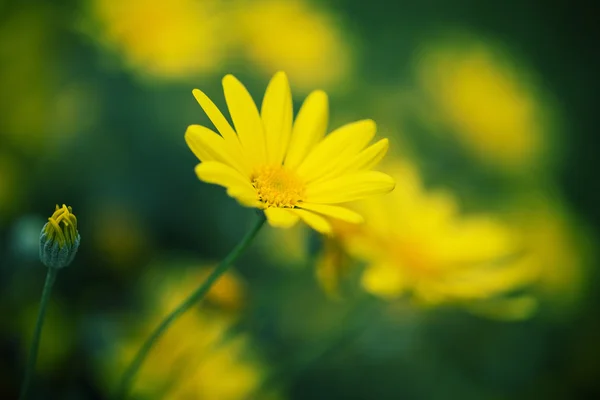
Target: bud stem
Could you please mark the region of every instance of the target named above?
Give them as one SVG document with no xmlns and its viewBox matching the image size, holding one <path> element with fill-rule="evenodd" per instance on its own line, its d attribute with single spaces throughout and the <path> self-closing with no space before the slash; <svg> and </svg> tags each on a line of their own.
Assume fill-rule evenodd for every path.
<svg viewBox="0 0 600 400">
<path fill-rule="evenodd" d="M 20 400 L 25 400 L 28 392 L 31 380 L 35 367 L 44 319 L 52 288 L 56 278 L 58 270 L 55 268 L 49 267 L 47 269 L 47 273 L 42 295 L 38 314 L 28 360 L 25 372 L 25 376 L 21 387 Z"/>
<path fill-rule="evenodd" d="M 266 220 L 263 213 L 253 227 L 228 255 L 222 260 L 207 278 L 207 279 L 161 322 L 147 339 L 138 352 L 124 374 L 116 393 L 115 399 L 123 399 L 127 396 L 135 376 L 155 342 L 164 334 L 171 324 L 205 296 L 215 282 L 246 249 L 250 244 Z"/>
</svg>

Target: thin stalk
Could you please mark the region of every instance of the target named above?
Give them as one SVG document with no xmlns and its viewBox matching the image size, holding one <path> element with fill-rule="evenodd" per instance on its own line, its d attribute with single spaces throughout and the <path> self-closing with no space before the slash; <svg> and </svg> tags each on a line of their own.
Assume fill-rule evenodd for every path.
<svg viewBox="0 0 600 400">
<path fill-rule="evenodd" d="M 58 269 L 50 267 L 47 270 L 46 280 L 44 285 L 34 332 L 33 339 L 30 350 L 24 378 L 22 385 L 19 400 L 26 400 L 37 358 L 42 329 L 52 288 L 56 278 Z"/>
<path fill-rule="evenodd" d="M 128 394 L 136 374 L 153 346 L 172 324 L 177 319 L 205 296 L 212 286 L 218 279 L 230 266 L 247 248 L 255 237 L 266 220 L 263 214 L 242 240 L 217 266 L 202 284 L 168 315 L 164 319 L 155 329 L 142 346 L 129 366 L 124 374 L 116 393 L 115 399 L 124 399 Z"/>
</svg>

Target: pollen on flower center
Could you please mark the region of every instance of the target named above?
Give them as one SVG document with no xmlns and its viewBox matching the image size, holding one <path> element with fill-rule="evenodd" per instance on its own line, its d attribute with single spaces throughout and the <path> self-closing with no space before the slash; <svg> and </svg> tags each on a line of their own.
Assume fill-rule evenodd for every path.
<svg viewBox="0 0 600 400">
<path fill-rule="evenodd" d="M 264 166 L 257 169 L 251 176 L 252 185 L 256 189 L 259 200 L 265 208 L 273 207 L 286 208 L 293 208 L 305 198 L 305 184 L 294 172 L 280 165 L 274 166 Z"/>
</svg>

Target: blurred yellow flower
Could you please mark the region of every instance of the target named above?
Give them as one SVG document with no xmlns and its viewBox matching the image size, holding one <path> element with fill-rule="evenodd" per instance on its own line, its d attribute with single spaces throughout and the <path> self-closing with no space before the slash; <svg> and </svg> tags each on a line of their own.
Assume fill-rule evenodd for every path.
<svg viewBox="0 0 600 400">
<path fill-rule="evenodd" d="M 428 113 L 438 114 L 463 144 L 483 160 L 504 167 L 515 169 L 542 161 L 548 154 L 548 145 L 551 138 L 550 131 L 553 127 L 550 112 L 544 107 L 548 105 L 548 98 L 541 96 L 529 73 L 499 47 L 480 39 L 465 36 L 422 46 L 417 53 L 415 63 L 416 71 L 420 84 L 433 103 L 434 109 Z"/>
<path fill-rule="evenodd" d="M 231 75 L 224 76 L 223 86 L 228 107 L 237 133 L 210 99 L 197 88 L 193 92 L 195 97 L 221 135 L 201 125 L 189 125 L 185 135 L 187 144 L 201 162 L 196 168 L 196 173 L 201 180 L 226 187 L 229 195 L 237 199 L 242 205 L 263 209 L 271 226 L 291 227 L 301 219 L 320 233 L 331 233 L 331 225 L 325 217 L 331 217 L 357 224 L 363 220 L 360 215 L 344 207 L 334 205 L 388 192 L 394 189 L 394 181 L 387 174 L 371 170 L 387 152 L 389 140 L 383 139 L 366 148 L 375 135 L 376 126 L 373 120 L 363 120 L 345 125 L 326 136 L 328 117 L 328 98 L 323 91 L 315 91 L 308 96 L 293 123 L 292 97 L 286 74 L 280 71 L 272 78 L 265 93 L 260 114 L 251 96 L 241 82 Z"/>
<path fill-rule="evenodd" d="M 221 63 L 227 52 L 231 29 L 231 25 L 225 16 L 222 1 L 214 0 L 173 0 L 168 2 L 157 0 L 90 0 L 87 18 L 82 29 L 108 49 L 121 55 L 129 67 L 140 74 L 153 78 L 180 79 L 190 78 L 215 71 Z"/>
<path fill-rule="evenodd" d="M 163 268 L 157 268 L 152 272 L 146 274 L 146 284 L 148 301 L 157 303 L 153 306 L 161 316 L 171 311 L 178 305 L 193 291 L 200 285 L 213 270 L 215 266 L 199 266 L 194 263 L 169 261 L 168 263 L 158 261 L 157 266 L 168 264 L 170 269 L 176 269 L 166 276 Z M 230 310 L 234 311 L 243 307 L 246 293 L 244 281 L 239 278 L 232 268 L 218 279 L 204 298 L 207 303 L 223 311 Z"/>
<path fill-rule="evenodd" d="M 274 0 L 252 0 L 238 3 L 234 25 L 239 34 L 239 40 L 249 59 L 259 68 L 269 75 L 278 70 L 288 71 L 291 79 L 298 88 L 307 91 L 316 86 L 331 86 L 344 81 L 348 77 L 351 67 L 351 50 L 346 39 L 338 27 L 333 17 L 317 9 L 308 2 L 297 0 L 282 1 Z"/>
<path fill-rule="evenodd" d="M 516 215 L 515 225 L 519 226 L 527 252 L 531 254 L 540 266 L 539 294 L 554 312 L 568 312 L 573 310 L 587 294 L 587 278 L 590 267 L 595 259 L 595 238 L 588 228 L 580 222 L 566 209 L 555 201 L 556 195 L 547 193 L 537 198 L 525 200 L 521 199 L 513 211 Z"/>
<path fill-rule="evenodd" d="M 205 399 L 224 400 L 247 399 L 255 395 L 266 376 L 267 370 L 260 362 L 249 338 L 245 335 L 231 332 L 236 319 L 234 315 L 222 312 L 219 308 L 210 308 L 200 305 L 182 316 L 155 345 L 139 372 L 131 393 L 132 398 L 143 399 L 157 398 L 180 399 Z M 138 349 L 140 343 L 160 321 L 166 311 L 171 311 L 187 293 L 189 287 L 194 286 L 207 270 L 203 268 L 184 270 L 165 277 L 163 271 L 152 274 L 143 286 L 147 292 L 150 315 L 142 321 L 135 333 L 117 342 L 114 350 L 104 362 L 104 372 L 110 382 L 115 383 Z M 234 277 L 226 275 L 212 289 L 207 298 L 218 306 L 230 303 L 224 292 L 240 294 Z"/>
<path fill-rule="evenodd" d="M 335 233 L 344 251 L 367 264 L 361 279 L 362 285 L 366 291 L 385 299 L 395 299 L 408 292 L 419 303 L 433 305 L 445 303 L 468 305 L 475 303 L 482 307 L 482 314 L 489 305 L 491 313 L 501 316 L 504 309 L 507 318 L 521 318 L 532 311 L 535 304 L 522 297 L 516 304 L 513 298 L 503 297 L 536 282 L 540 270 L 523 251 L 523 247 L 515 234 L 505 226 L 485 215 L 463 217 L 459 212 L 455 199 L 446 192 L 428 192 L 423 186 L 416 168 L 409 163 L 397 163 L 389 169 L 401 189 L 387 196 L 363 200 L 356 208 L 364 214 L 366 222 L 362 225 L 335 224 Z M 332 268 L 331 263 L 323 262 L 320 269 Z M 335 260 L 336 256 L 327 253 L 323 256 Z M 502 298 L 505 307 L 498 301 L 490 302 Z M 333 284 L 325 280 L 325 286 Z"/>
<path fill-rule="evenodd" d="M 157 343 L 139 372 L 131 393 L 133 398 L 204 399 L 225 400 L 246 399 L 257 390 L 265 376 L 265 370 L 250 353 L 251 344 L 245 335 L 230 336 L 229 330 L 233 321 L 223 316 L 196 310 L 184 315 Z M 136 335 L 117 344 L 114 354 L 115 359 L 110 360 L 113 378 L 118 378 L 138 349 L 140 341 L 157 325 L 160 319 L 153 319 Z"/>
</svg>

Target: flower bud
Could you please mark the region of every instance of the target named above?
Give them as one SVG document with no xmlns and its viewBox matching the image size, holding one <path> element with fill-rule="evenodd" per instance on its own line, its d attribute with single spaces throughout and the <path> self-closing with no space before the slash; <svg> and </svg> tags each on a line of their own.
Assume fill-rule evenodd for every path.
<svg viewBox="0 0 600 400">
<path fill-rule="evenodd" d="M 54 213 L 49 219 L 42 229 L 40 235 L 40 259 L 44 265 L 50 268 L 62 268 L 70 264 L 74 259 L 80 243 L 80 236 L 77 230 L 77 219 L 72 212 L 72 208 L 63 204 L 61 208 L 57 205 Z"/>
</svg>

